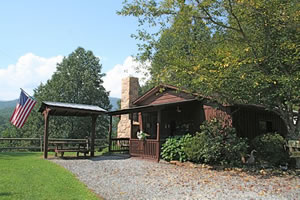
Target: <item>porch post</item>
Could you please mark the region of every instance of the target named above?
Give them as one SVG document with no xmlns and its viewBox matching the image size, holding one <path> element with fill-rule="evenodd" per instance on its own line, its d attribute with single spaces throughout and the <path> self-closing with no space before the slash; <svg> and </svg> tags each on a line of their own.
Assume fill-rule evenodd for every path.
<svg viewBox="0 0 300 200">
<path fill-rule="evenodd" d="M 132 137 L 133 139 L 133 113 L 128 114 L 130 115 L 130 132 L 129 147 L 129 155 L 131 155 L 132 150 L 131 141 Z"/>
<path fill-rule="evenodd" d="M 140 111 L 138 114 L 139 127 L 140 131 L 144 132 L 143 131 L 143 127 L 142 114 Z"/>
<path fill-rule="evenodd" d="M 133 133 L 134 135 L 133 130 L 133 113 L 130 113 L 130 139 L 134 138 L 133 137 Z"/>
<path fill-rule="evenodd" d="M 157 113 L 157 151 L 156 149 L 157 156 L 156 154 L 157 158 L 157 162 L 159 162 L 160 158 L 160 132 L 161 116 L 161 110 L 158 110 Z"/>
<path fill-rule="evenodd" d="M 46 108 L 43 112 L 45 122 L 44 129 L 44 153 L 43 153 L 44 155 L 44 159 L 47 159 L 48 155 L 48 136 L 49 130 L 48 132 L 49 126 L 49 115 L 50 109 L 48 108 Z"/>
<path fill-rule="evenodd" d="M 92 156 L 94 156 L 94 151 L 95 151 L 94 147 L 95 141 L 96 127 L 96 123 L 97 117 L 98 116 L 94 115 L 92 117 L 92 124 L 91 139 L 91 151 L 90 156 L 94 157 Z"/>
<path fill-rule="evenodd" d="M 111 145 L 112 141 L 111 143 L 112 128 L 112 116 L 110 116 L 109 130 L 109 152 L 111 152 Z"/>
</svg>

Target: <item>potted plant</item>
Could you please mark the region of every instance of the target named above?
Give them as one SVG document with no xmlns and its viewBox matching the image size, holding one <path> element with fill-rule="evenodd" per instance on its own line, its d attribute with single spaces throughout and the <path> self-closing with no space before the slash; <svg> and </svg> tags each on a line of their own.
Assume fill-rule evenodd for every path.
<svg viewBox="0 0 300 200">
<path fill-rule="evenodd" d="M 140 140 L 146 140 L 146 137 L 150 136 L 150 135 L 142 131 L 138 132 L 137 133 L 137 138 Z"/>
</svg>

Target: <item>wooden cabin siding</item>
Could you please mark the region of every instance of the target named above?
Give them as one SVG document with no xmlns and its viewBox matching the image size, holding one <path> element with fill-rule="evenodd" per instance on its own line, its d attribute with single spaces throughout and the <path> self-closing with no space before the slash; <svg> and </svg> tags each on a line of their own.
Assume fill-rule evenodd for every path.
<svg viewBox="0 0 300 200">
<path fill-rule="evenodd" d="M 269 132 L 276 132 L 284 136 L 286 135 L 287 131 L 286 127 L 282 119 L 278 115 L 273 112 L 260 109 L 261 108 L 233 107 L 227 107 L 223 110 L 216 109 L 210 106 L 205 105 L 203 106 L 206 120 L 210 120 L 217 117 L 220 117 L 226 120 L 230 124 L 235 127 L 239 136 L 244 137 L 251 139 L 261 134 Z M 272 130 L 262 130 L 259 123 L 269 123 L 270 127 L 267 127 Z"/>
<path fill-rule="evenodd" d="M 194 98 L 193 96 L 182 92 L 178 92 L 173 90 L 167 90 L 165 91 L 159 94 L 159 92 L 154 95 L 151 96 L 146 99 L 138 104 L 139 106 L 148 105 L 154 105 L 161 104 L 178 102 L 191 99 L 195 99 Z"/>
<path fill-rule="evenodd" d="M 284 136 L 286 135 L 287 131 L 287 130 L 284 123 L 280 117 L 274 113 L 270 111 L 261 110 L 252 108 L 233 108 L 233 112 L 232 116 L 233 120 L 233 125 L 237 130 L 238 134 L 243 137 L 247 137 L 251 139 L 261 134 L 263 134 L 269 132 L 276 132 Z M 265 131 L 261 130 L 259 122 L 270 122 L 272 131 Z"/>
</svg>

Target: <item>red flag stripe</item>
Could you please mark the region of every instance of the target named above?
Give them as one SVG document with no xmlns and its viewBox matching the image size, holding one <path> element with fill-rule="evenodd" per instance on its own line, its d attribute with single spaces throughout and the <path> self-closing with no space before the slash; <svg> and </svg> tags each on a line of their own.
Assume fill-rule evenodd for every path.
<svg viewBox="0 0 300 200">
<path fill-rule="evenodd" d="M 13 125 L 17 126 L 18 127 L 17 125 L 20 121 L 22 118 L 22 117 L 26 111 L 26 110 L 28 107 L 28 106 L 30 103 L 31 102 L 30 99 L 27 99 L 26 104 L 25 102 L 24 106 L 19 106 L 22 108 L 20 108 L 18 113 L 17 114 L 15 121 L 14 120 Z"/>
<path fill-rule="evenodd" d="M 31 100 L 30 100 L 29 104 L 24 110 L 24 112 L 20 119 L 18 124 L 16 125 L 18 128 L 22 128 L 24 124 L 24 123 L 28 117 L 29 115 L 29 114 L 33 108 L 33 106 L 34 106 L 36 102 Z"/>
<path fill-rule="evenodd" d="M 30 107 L 31 108 L 33 103 L 35 103 L 30 99 L 28 99 L 24 106 L 22 110 L 22 112 L 19 117 L 16 124 L 14 125 L 19 128 L 21 123 L 25 120 L 24 119 L 26 116 L 27 115 L 29 114 L 28 111 L 30 112 L 31 111 Z"/>
<path fill-rule="evenodd" d="M 28 99 L 25 104 L 24 105 L 24 106 L 18 105 L 18 110 L 16 112 L 14 120 L 13 119 L 12 124 L 16 126 L 16 124 L 20 118 L 21 115 L 23 114 L 25 106 L 26 106 L 28 102 Z"/>
<path fill-rule="evenodd" d="M 18 104 L 14 110 L 13 114 L 10 119 L 11 122 L 15 121 L 17 113 L 19 109 L 20 105 Z"/>
<path fill-rule="evenodd" d="M 20 98 L 18 103 L 15 109 L 11 118 L 10 119 L 11 123 L 14 125 L 18 128 L 22 128 L 27 119 L 29 115 L 36 103 L 37 102 L 21 90 Z"/>
<path fill-rule="evenodd" d="M 20 117 L 24 111 L 24 108 L 26 107 L 19 106 L 21 107 L 17 110 L 15 120 L 12 122 L 14 126 L 15 124 L 15 127 L 18 122 L 20 118 Z M 27 102 L 26 103 L 24 106 L 26 106 Z"/>
<path fill-rule="evenodd" d="M 18 116 L 17 115 L 17 119 L 14 125 L 18 127 L 18 125 L 22 119 L 24 115 L 25 113 L 26 115 L 26 110 L 27 110 L 30 103 L 30 100 L 28 99 L 22 108 Z"/>
<path fill-rule="evenodd" d="M 33 108 L 35 106 L 36 102 L 32 105 L 32 107 L 29 112 L 25 117 L 20 127 L 18 128 L 22 128 L 26 121 L 29 115 L 29 114 Z"/>
</svg>

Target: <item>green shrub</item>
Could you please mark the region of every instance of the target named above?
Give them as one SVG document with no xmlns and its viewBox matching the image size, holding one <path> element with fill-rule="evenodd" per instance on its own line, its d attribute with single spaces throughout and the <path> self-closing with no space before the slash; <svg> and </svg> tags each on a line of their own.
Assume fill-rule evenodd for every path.
<svg viewBox="0 0 300 200">
<path fill-rule="evenodd" d="M 285 152 L 284 146 L 286 142 L 284 138 L 279 134 L 275 133 L 270 133 L 262 135 L 261 135 L 254 138 L 251 142 L 253 148 L 257 151 L 256 155 L 256 159 L 259 161 L 267 162 L 271 164 L 272 165 L 277 166 L 282 163 L 284 163 L 288 161 L 288 154 L 286 150 Z"/>
<path fill-rule="evenodd" d="M 174 160 L 178 160 L 181 162 L 185 162 L 187 159 L 185 152 L 183 150 L 183 146 L 192 136 L 189 134 L 180 137 L 178 136 L 168 138 L 164 144 L 162 146 L 162 150 L 161 155 L 164 160 L 169 161 Z"/>
<path fill-rule="evenodd" d="M 216 140 L 214 141 L 210 136 L 205 134 L 201 132 L 196 134 L 190 141 L 185 144 L 183 149 L 187 156 L 187 159 L 193 162 L 200 163 L 214 163 L 218 160 L 219 160 L 221 156 L 221 152 L 220 145 L 215 145 Z"/>
<path fill-rule="evenodd" d="M 224 124 L 222 120 L 214 119 L 210 121 L 205 121 L 200 128 L 202 130 L 186 142 L 183 149 L 187 156 L 188 160 L 198 163 L 217 164 L 223 164 L 238 165 L 241 161 L 241 155 L 245 155 L 247 151 L 248 145 L 246 139 L 240 138 L 236 135 L 235 129 L 229 126 Z"/>
</svg>

